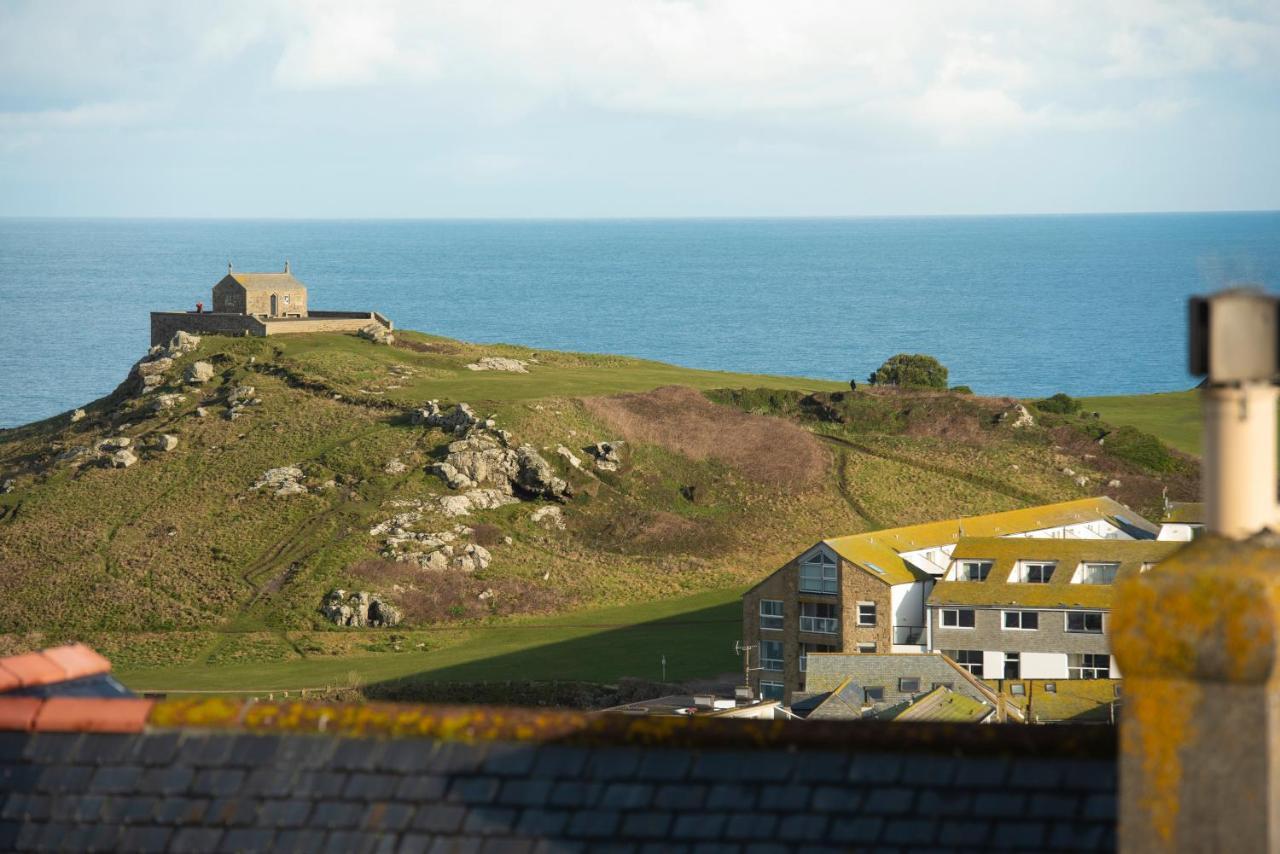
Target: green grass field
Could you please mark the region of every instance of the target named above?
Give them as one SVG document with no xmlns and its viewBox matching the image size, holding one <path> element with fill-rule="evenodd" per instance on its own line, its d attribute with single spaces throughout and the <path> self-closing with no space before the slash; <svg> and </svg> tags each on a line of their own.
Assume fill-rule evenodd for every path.
<svg viewBox="0 0 1280 854">
<path fill-rule="evenodd" d="M 1198 394 L 1194 390 L 1158 394 L 1084 398 L 1080 401 L 1088 411 L 1097 411 L 1103 420 L 1119 425 L 1129 425 L 1153 434 L 1175 448 L 1194 455 L 1200 455 L 1202 428 Z"/>
<path fill-rule="evenodd" d="M 493 626 L 451 629 L 449 645 L 427 651 L 307 658 L 273 662 L 120 670 L 116 675 L 133 691 L 265 693 L 366 684 L 406 677 L 433 681 L 572 680 L 610 683 L 627 676 L 658 681 L 663 674 L 661 660 L 665 655 L 668 680 L 710 678 L 735 671 L 741 665 L 731 649 L 741 633 L 741 587 L 646 604 L 584 611 Z"/>
</svg>

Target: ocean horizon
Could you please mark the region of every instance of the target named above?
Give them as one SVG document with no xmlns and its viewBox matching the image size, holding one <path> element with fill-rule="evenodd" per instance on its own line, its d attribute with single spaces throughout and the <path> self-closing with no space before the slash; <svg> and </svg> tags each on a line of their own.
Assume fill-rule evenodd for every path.
<svg viewBox="0 0 1280 854">
<path fill-rule="evenodd" d="M 978 393 L 1027 397 L 1051 394 L 1100 395 L 1181 390 L 1196 384 L 1185 368 L 1185 299 L 1189 295 L 1244 281 L 1273 289 L 1280 279 L 1280 212 L 864 217 L 549 219 L 0 219 L 0 428 L 55 415 L 110 392 L 147 348 L 149 311 L 192 309 L 224 274 L 228 260 L 242 271 L 279 271 L 286 260 L 308 290 L 313 309 L 377 309 L 402 327 L 473 341 L 638 356 L 697 368 L 861 381 L 887 357 L 899 352 L 932 353 L 951 369 L 951 383 L 968 385 Z"/>
</svg>

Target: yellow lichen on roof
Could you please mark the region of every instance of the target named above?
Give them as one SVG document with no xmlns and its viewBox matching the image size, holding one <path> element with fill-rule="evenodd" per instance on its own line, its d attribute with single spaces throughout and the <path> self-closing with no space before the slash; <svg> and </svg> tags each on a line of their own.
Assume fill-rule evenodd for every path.
<svg viewBox="0 0 1280 854">
<path fill-rule="evenodd" d="M 958 518 L 829 539 L 822 541 L 841 557 L 873 577 L 892 585 L 927 579 L 927 575 L 910 566 L 900 557 L 900 553 L 954 544 L 963 537 L 998 537 L 1073 524 L 1104 520 L 1123 528 L 1136 528 L 1154 533 L 1155 527 L 1114 499 L 1102 496 L 962 518 Z"/>
<path fill-rule="evenodd" d="M 1094 679 L 1028 680 L 989 681 L 992 686 L 1002 685 L 1006 701 L 1025 712 L 1030 703 L 1032 717 L 1041 722 L 1072 721 L 1083 722 L 1107 722 L 1111 720 L 1111 704 L 1119 699 L 1117 688 L 1122 682 L 1117 679 Z M 1023 694 L 1011 694 L 1012 686 L 1018 684 L 1023 686 Z M 1055 688 L 1052 692 L 1045 689 L 1049 684 Z"/>
<path fill-rule="evenodd" d="M 979 722 L 994 712 L 991 706 L 942 686 L 938 686 L 897 713 L 890 719 L 898 721 L 924 721 Z"/>
<path fill-rule="evenodd" d="M 1186 524 L 1205 524 L 1205 506 L 1203 502 L 1171 502 L 1162 520 L 1163 523 Z"/>
<path fill-rule="evenodd" d="M 1115 581 L 1139 573 L 1143 564 L 1156 564 L 1186 546 L 1183 542 L 1147 540 L 1100 540 L 973 537 L 960 540 L 953 552 L 953 560 L 991 560 L 994 564 L 985 581 L 940 581 L 930 595 L 930 605 L 975 605 L 998 606 L 1111 608 L 1113 585 L 1073 584 L 1071 579 L 1081 562 L 1120 563 Z M 1018 561 L 1054 562 L 1056 567 L 1048 583 L 1021 583 L 1008 581 Z"/>
</svg>

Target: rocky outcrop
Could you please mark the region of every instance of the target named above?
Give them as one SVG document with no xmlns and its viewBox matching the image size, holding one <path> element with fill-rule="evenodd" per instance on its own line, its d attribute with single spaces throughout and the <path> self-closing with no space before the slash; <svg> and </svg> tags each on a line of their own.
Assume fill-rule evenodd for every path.
<svg viewBox="0 0 1280 854">
<path fill-rule="evenodd" d="M 196 361 L 189 366 L 186 371 L 184 377 L 185 381 L 189 384 L 202 384 L 212 379 L 214 372 L 213 365 L 206 361 Z"/>
<path fill-rule="evenodd" d="M 382 597 L 365 591 L 346 591 L 342 589 L 335 589 L 326 596 L 319 611 L 331 622 L 338 626 L 351 627 L 392 627 L 398 625 L 403 618 L 400 610 Z"/>
<path fill-rule="evenodd" d="M 532 446 L 525 445 L 515 450 L 506 447 L 487 435 L 475 434 L 449 444 L 446 458 L 433 466 L 433 471 L 445 479 L 451 489 L 468 490 L 486 483 L 506 494 L 515 494 L 530 498 L 539 497 L 562 500 L 571 495 L 570 486 Z"/>
<path fill-rule="evenodd" d="M 448 444 L 446 458 L 432 467 L 433 471 L 444 479 L 452 489 L 464 490 L 474 488 L 481 484 L 493 484 L 508 492 L 519 473 L 519 462 L 517 453 L 490 436 L 476 434 Z"/>
<path fill-rule="evenodd" d="M 227 407 L 226 418 L 234 421 L 243 414 L 249 406 L 261 405 L 261 399 L 257 394 L 255 387 L 247 385 L 239 385 L 228 390 L 226 398 Z"/>
<path fill-rule="evenodd" d="M 86 417 L 86 413 L 84 409 L 78 408 L 71 413 L 70 418 L 71 423 L 75 423 L 81 421 Z"/>
<path fill-rule="evenodd" d="M 173 367 L 174 360 L 196 349 L 201 338 L 179 330 L 166 344 L 151 347 L 146 356 L 134 364 L 130 372 L 131 387 L 134 392 L 145 394 L 164 384 L 167 372 Z"/>
<path fill-rule="evenodd" d="M 996 419 L 997 423 L 1006 424 L 1014 429 L 1023 429 L 1035 426 L 1035 420 L 1027 408 L 1022 403 L 1014 402 L 1009 408 L 1001 412 Z"/>
<path fill-rule="evenodd" d="M 202 339 L 198 336 L 184 331 L 178 331 L 165 345 L 160 346 L 160 352 L 171 358 L 175 358 L 195 350 L 199 345 Z"/>
<path fill-rule="evenodd" d="M 59 452 L 54 458 L 54 462 L 58 464 L 79 465 L 90 461 L 94 459 L 96 455 L 94 450 L 88 447 L 82 446 L 76 446 Z"/>
<path fill-rule="evenodd" d="M 467 403 L 459 403 L 448 409 L 442 408 L 437 400 L 431 400 L 411 414 L 411 422 L 416 425 L 438 428 L 461 435 L 481 427 L 492 429 L 495 425 L 492 419 L 481 419 Z"/>
<path fill-rule="evenodd" d="M 127 468 L 138 462 L 138 459 L 134 453 L 127 448 L 116 451 L 107 458 L 107 464 L 114 468 Z"/>
<path fill-rule="evenodd" d="M 156 396 L 151 406 L 153 413 L 161 413 L 173 409 L 179 404 L 186 401 L 186 397 L 183 395 L 168 393 L 164 393 Z"/>
<path fill-rule="evenodd" d="M 555 453 L 566 461 L 568 465 L 575 469 L 581 469 L 581 460 L 568 448 L 563 445 L 558 445 L 555 450 Z"/>
<path fill-rule="evenodd" d="M 521 373 L 528 373 L 528 362 L 512 358 L 487 356 L 474 363 L 464 365 L 468 369 L 474 371 L 491 371 Z"/>
<path fill-rule="evenodd" d="M 530 516 L 530 520 L 536 524 L 542 524 L 555 529 L 564 530 L 565 526 L 562 509 L 558 506 L 545 506 L 533 512 Z"/>
<path fill-rule="evenodd" d="M 394 341 L 394 336 L 391 331 L 382 325 L 377 323 L 371 323 L 357 331 L 358 336 L 377 344 L 391 345 Z"/>
<path fill-rule="evenodd" d="M 286 496 L 306 493 L 308 488 L 302 483 L 304 476 L 302 469 L 296 466 L 285 466 L 267 470 L 251 487 L 252 491 L 267 491 L 277 496 Z"/>
<path fill-rule="evenodd" d="M 613 472 L 618 470 L 622 461 L 618 449 L 621 443 L 613 442 L 598 442 L 583 449 L 593 459 L 595 467 L 599 470 Z"/>
<path fill-rule="evenodd" d="M 179 440 L 177 436 L 170 434 L 161 434 L 155 441 L 155 449 L 162 452 L 169 452 L 175 450 L 179 444 Z"/>
<path fill-rule="evenodd" d="M 437 500 L 442 514 L 448 517 L 468 516 L 472 511 L 494 509 L 511 504 L 518 503 L 518 499 L 496 489 L 488 488 L 472 489 L 464 494 L 443 496 Z"/>
<path fill-rule="evenodd" d="M 407 470 L 407 466 L 399 459 L 391 459 L 384 465 L 384 473 L 389 474 L 399 474 L 403 473 Z"/>
</svg>

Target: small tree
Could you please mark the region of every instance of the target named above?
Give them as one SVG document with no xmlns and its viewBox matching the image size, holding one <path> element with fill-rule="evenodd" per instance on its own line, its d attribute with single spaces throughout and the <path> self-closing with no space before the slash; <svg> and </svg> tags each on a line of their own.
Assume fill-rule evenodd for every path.
<svg viewBox="0 0 1280 854">
<path fill-rule="evenodd" d="M 1067 415 L 1072 415 L 1081 411 L 1082 405 L 1079 401 L 1064 393 L 1057 393 L 1048 398 L 1034 401 L 1033 405 L 1042 412 L 1046 412 Z"/>
<path fill-rule="evenodd" d="M 869 382 L 874 385 L 890 385 L 905 388 L 922 388 L 947 389 L 948 369 L 932 356 L 921 354 L 897 354 L 884 362 L 881 367 L 869 376 Z"/>
</svg>

